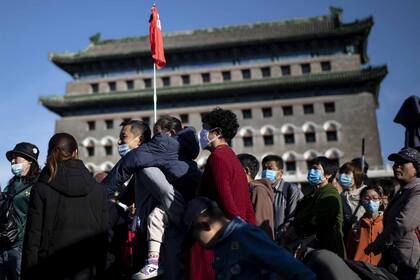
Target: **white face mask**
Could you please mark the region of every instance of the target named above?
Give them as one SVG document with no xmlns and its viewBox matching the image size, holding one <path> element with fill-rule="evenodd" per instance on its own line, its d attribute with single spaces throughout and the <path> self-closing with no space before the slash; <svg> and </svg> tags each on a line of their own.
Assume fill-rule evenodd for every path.
<svg viewBox="0 0 420 280">
<path fill-rule="evenodd" d="M 199 133 L 199 137 L 200 145 L 203 150 L 205 149 L 213 142 L 220 137 L 214 137 L 211 141 L 208 137 L 209 133 L 211 130 L 201 129 L 201 131 Z"/>
</svg>

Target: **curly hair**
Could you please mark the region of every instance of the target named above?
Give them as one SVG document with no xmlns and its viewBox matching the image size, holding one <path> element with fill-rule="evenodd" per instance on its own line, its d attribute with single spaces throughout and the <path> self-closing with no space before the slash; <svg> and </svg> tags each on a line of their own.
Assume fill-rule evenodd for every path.
<svg viewBox="0 0 420 280">
<path fill-rule="evenodd" d="M 225 110 L 219 107 L 218 107 L 209 112 L 203 115 L 202 119 L 202 123 L 207 125 L 211 128 L 209 129 L 220 128 L 221 132 L 223 138 L 228 141 L 234 138 L 239 128 L 239 124 L 236 116 L 233 112 L 229 110 Z"/>
</svg>

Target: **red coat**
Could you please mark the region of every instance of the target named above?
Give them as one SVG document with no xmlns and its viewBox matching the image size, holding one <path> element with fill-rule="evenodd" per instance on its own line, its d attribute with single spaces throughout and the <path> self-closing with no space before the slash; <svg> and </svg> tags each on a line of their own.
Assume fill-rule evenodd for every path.
<svg viewBox="0 0 420 280">
<path fill-rule="evenodd" d="M 255 224 L 255 217 L 249 194 L 248 184 L 245 172 L 240 162 L 231 148 L 226 145 L 220 145 L 210 154 L 203 174 L 199 191 L 199 195 L 207 197 L 217 202 L 219 206 L 224 212 L 228 219 L 232 219 L 237 216 L 242 218 L 249 223 Z M 216 279 L 212 265 L 214 258 L 213 252 L 202 248 L 197 242 L 193 247 L 191 251 L 190 274 L 189 272 L 190 279 L 211 280 Z"/>
</svg>

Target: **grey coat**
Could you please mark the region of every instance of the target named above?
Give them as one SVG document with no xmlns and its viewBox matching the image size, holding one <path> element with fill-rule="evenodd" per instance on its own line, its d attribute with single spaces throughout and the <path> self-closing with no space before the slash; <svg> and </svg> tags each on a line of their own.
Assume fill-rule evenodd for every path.
<svg viewBox="0 0 420 280">
<path fill-rule="evenodd" d="M 420 178 L 416 178 L 413 182 L 401 187 L 399 191 L 385 210 L 383 222 L 384 226 L 383 231 L 370 246 L 374 252 L 382 252 L 386 251 L 388 252 L 392 262 L 398 263 L 417 269 L 420 257 L 420 244 L 415 232 L 416 228 L 420 228 Z"/>
</svg>

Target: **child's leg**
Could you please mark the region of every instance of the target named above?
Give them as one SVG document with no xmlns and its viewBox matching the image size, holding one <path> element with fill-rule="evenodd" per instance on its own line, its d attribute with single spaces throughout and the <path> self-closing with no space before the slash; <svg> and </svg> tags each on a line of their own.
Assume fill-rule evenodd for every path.
<svg viewBox="0 0 420 280">
<path fill-rule="evenodd" d="M 164 233 L 165 228 L 168 222 L 168 218 L 161 206 L 156 206 L 148 216 L 147 229 L 149 259 L 151 257 L 159 258 L 160 249 Z"/>
<path fill-rule="evenodd" d="M 148 253 L 148 258 L 144 267 L 137 273 L 133 275 L 132 279 L 137 279 L 142 280 L 151 278 L 156 277 L 159 273 L 159 261 L 160 249 L 162 242 L 164 232 L 166 227 L 168 223 L 168 218 L 166 214 L 163 209 L 159 206 L 152 210 L 148 217 L 147 226 Z"/>
</svg>

